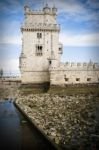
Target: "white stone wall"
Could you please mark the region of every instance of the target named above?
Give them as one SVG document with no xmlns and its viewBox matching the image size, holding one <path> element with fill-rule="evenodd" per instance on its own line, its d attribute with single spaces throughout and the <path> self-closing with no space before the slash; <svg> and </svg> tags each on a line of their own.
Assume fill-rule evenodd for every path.
<svg viewBox="0 0 99 150">
<path fill-rule="evenodd" d="M 59 85 L 72 84 L 76 84 L 83 83 L 81 84 L 85 83 L 83 84 L 87 83 L 85 84 L 92 83 L 99 83 L 99 71 L 63 71 L 65 70 L 61 71 L 60 70 L 58 71 L 52 71 L 50 77 L 50 84 L 53 85 Z M 87 81 L 88 78 L 91 78 L 91 81 Z M 81 81 L 76 81 L 77 78 L 81 79 L 79 80 Z M 67 80 L 69 81 L 65 81 L 65 78 L 69 79 Z"/>
<path fill-rule="evenodd" d="M 25 19 L 23 25 L 21 29 L 23 38 L 22 39 L 22 53 L 20 57 L 20 64 L 21 76 L 22 82 L 26 83 L 31 82 L 33 83 L 38 82 L 49 82 L 49 62 L 51 59 L 51 55 L 53 50 L 56 59 L 59 61 L 60 61 L 59 47 L 59 28 L 56 21 L 56 15 L 57 14 L 53 13 L 52 9 L 49 9 L 47 14 L 46 12 L 47 7 L 41 11 L 33 11 L 26 7 L 25 10 Z M 36 48 L 38 45 L 42 46 L 42 56 L 37 56 L 36 51 L 37 50 Z M 37 38 L 37 33 L 41 33 L 42 35 L 42 37 L 41 38 Z M 23 53 L 24 55 L 26 57 L 23 57 Z"/>
<path fill-rule="evenodd" d="M 85 67 L 85 63 L 68 63 L 68 66 L 67 64 L 63 64 L 63 62 L 60 66 L 56 67 L 51 67 L 50 70 L 50 84 L 53 85 L 59 85 L 74 84 L 80 84 L 78 83 L 84 84 L 95 83 L 99 83 L 99 66 L 98 64 L 94 64 L 86 63 L 86 65 Z"/>
<path fill-rule="evenodd" d="M 24 71 L 21 76 L 22 83 L 32 83 L 36 84 L 49 82 L 50 78 L 49 77 L 49 72 L 44 71 L 46 72 L 42 71 L 37 71 L 39 72 L 35 71 Z"/>
<path fill-rule="evenodd" d="M 49 60 L 47 59 L 51 58 L 51 49 L 53 49 L 55 56 L 56 59 L 59 59 L 60 58 L 58 53 L 59 49 L 58 40 L 58 33 L 54 32 L 56 33 L 46 32 L 47 33 L 41 32 L 42 34 L 42 39 L 38 40 L 37 37 L 37 32 L 23 32 L 23 38 L 24 44 L 23 51 L 26 57 L 26 67 L 27 65 L 26 69 L 35 71 L 38 70 L 42 71 L 44 70 L 48 70 L 49 66 Z M 43 52 L 42 56 L 36 56 L 36 45 L 42 45 L 43 49 L 42 50 L 42 54 Z M 52 40 L 51 38 L 52 36 Z"/>
<path fill-rule="evenodd" d="M 26 15 L 25 24 L 29 25 L 29 24 L 33 25 L 44 24 L 44 23 L 49 24 L 57 24 L 55 17 L 53 14 L 47 14 L 49 15 L 46 14 L 45 16 L 43 12 L 39 13 L 39 11 L 35 12 L 34 11 L 33 15 Z"/>
</svg>

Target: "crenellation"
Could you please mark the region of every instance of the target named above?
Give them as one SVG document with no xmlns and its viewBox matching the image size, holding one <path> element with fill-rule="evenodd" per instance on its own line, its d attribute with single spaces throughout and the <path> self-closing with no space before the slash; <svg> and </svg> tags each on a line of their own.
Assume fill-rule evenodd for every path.
<svg viewBox="0 0 99 150">
<path fill-rule="evenodd" d="M 57 8 L 55 6 L 51 8 L 48 6 L 48 4 L 46 4 L 46 6 L 41 10 L 31 10 L 29 6 L 25 5 L 27 6 L 24 6 L 25 15 L 51 15 L 55 16 L 57 12 Z"/>
</svg>

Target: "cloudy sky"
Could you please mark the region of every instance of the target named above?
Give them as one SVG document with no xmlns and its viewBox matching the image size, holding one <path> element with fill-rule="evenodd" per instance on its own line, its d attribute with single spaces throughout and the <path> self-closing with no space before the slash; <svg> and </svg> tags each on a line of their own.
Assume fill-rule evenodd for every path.
<svg viewBox="0 0 99 150">
<path fill-rule="evenodd" d="M 95 62 L 99 62 L 99 0 L 50 0 L 48 2 L 51 7 L 55 4 L 58 9 L 58 13 L 57 20 L 60 25 L 61 25 L 60 40 L 63 44 L 63 48 L 64 48 L 63 52 L 62 61 L 64 62 L 69 61 L 84 62 L 88 62 L 90 59 Z M 19 73 L 18 64 L 19 66 L 18 60 L 21 50 L 21 37 L 22 37 L 20 29 L 21 23 L 23 22 L 24 18 L 24 14 L 23 7 L 26 2 L 30 5 L 31 9 L 42 9 L 42 8 L 46 2 L 46 0 L 0 0 L 0 68 L 2 67 L 6 72 L 15 73 Z"/>
</svg>

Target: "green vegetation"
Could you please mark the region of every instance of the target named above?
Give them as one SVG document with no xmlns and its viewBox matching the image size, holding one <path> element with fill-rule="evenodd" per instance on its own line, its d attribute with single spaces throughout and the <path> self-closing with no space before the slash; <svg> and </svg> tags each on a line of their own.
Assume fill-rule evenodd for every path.
<svg viewBox="0 0 99 150">
<path fill-rule="evenodd" d="M 20 88 L 19 91 L 21 92 L 18 92 L 22 95 L 37 94 L 38 93 L 39 94 L 40 93 L 44 93 L 45 92 L 44 89 L 40 88 Z"/>
<path fill-rule="evenodd" d="M 48 91 L 49 87 L 49 85 L 45 85 L 43 86 L 41 85 L 35 86 L 31 84 L 27 85 L 21 85 L 19 89 L 19 93 L 22 95 L 36 94 L 45 93 Z"/>
<path fill-rule="evenodd" d="M 8 89 L 0 88 L 0 99 L 2 100 L 3 99 L 7 99 L 9 96 L 9 90 Z"/>
<path fill-rule="evenodd" d="M 13 96 L 18 95 L 16 96 L 20 95 L 24 95 L 24 96 L 32 94 L 40 94 L 47 93 L 51 94 L 66 95 L 73 95 L 86 94 L 84 95 L 89 94 L 94 94 L 99 95 L 99 87 L 98 83 L 97 85 L 70 85 L 65 87 L 61 87 L 53 86 L 49 88 L 49 85 L 43 85 L 45 86 L 40 85 L 36 86 L 35 84 L 35 86 L 31 84 L 32 85 L 22 85 L 18 87 L 18 86 L 13 85 L 13 87 L 10 86 L 12 85 L 7 85 L 3 86 L 3 84 L 0 88 L 0 96 L 1 100 L 3 97 L 4 99 L 12 96 L 13 94 Z"/>
<path fill-rule="evenodd" d="M 44 87 L 24 87 L 24 86 L 19 88 L 21 89 L 19 90 L 21 95 L 37 94 L 44 93 L 54 94 L 69 95 L 85 94 L 99 94 L 99 85 L 86 85 L 82 86 L 80 85 L 76 85 L 74 86 L 60 87 L 52 87 L 48 89 Z"/>
<path fill-rule="evenodd" d="M 65 95 L 63 94 L 68 95 L 72 95 L 77 94 L 75 95 L 80 94 L 99 94 L 99 85 L 93 85 L 87 86 L 89 85 L 79 86 L 81 85 L 77 86 L 68 86 L 64 88 L 65 87 L 51 87 L 49 91 L 48 92 L 48 93 L 53 94 L 62 94 Z"/>
</svg>

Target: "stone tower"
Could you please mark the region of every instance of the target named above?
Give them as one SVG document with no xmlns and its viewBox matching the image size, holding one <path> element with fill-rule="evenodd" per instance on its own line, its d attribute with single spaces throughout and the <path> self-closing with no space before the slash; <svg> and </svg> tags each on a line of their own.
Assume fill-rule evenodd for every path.
<svg viewBox="0 0 99 150">
<path fill-rule="evenodd" d="M 22 34 L 22 49 L 20 57 L 20 69 L 21 73 L 22 83 L 32 83 L 36 84 L 49 82 L 50 80 L 49 68 L 52 63 L 52 61 L 55 61 L 56 66 L 60 62 L 62 51 L 62 46 L 59 42 L 59 35 L 60 27 L 57 23 L 56 18 L 57 12 L 57 8 L 53 7 L 54 8 L 50 8 L 47 3 L 46 6 L 40 11 L 32 11 L 29 6 L 25 6 L 24 8 L 25 14 L 25 19 L 23 24 L 21 28 Z"/>
</svg>

